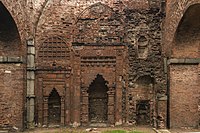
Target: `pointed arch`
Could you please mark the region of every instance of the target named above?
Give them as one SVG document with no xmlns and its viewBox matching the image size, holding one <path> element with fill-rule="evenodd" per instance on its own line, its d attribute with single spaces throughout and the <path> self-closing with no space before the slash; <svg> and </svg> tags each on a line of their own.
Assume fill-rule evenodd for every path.
<svg viewBox="0 0 200 133">
<path fill-rule="evenodd" d="M 163 42 L 163 49 L 168 56 L 171 56 L 171 52 L 173 45 L 174 47 L 174 43 L 176 36 L 176 32 L 180 22 L 183 16 L 189 7 L 193 6 L 191 5 L 199 4 L 200 2 L 199 0 L 187 0 L 183 1 L 179 0 L 174 0 L 169 2 L 166 9 L 167 9 L 166 16 L 164 24 Z"/>
<path fill-rule="evenodd" d="M 113 8 L 112 8 L 107 5 L 103 4 L 100 2 L 99 2 L 87 8 L 82 12 L 78 15 L 77 20 L 75 24 L 76 27 L 74 31 L 74 42 L 76 42 L 78 44 L 86 44 L 84 43 L 91 44 L 112 44 L 116 42 L 117 43 L 121 42 L 123 40 L 124 30 L 123 24 L 123 20 L 120 14 L 116 12 L 114 12 Z M 122 36 L 117 36 L 120 34 Z M 91 27 L 95 27 L 96 28 L 91 28 Z M 120 27 L 121 28 L 116 28 L 116 27 Z"/>
<path fill-rule="evenodd" d="M 58 123 L 58 126 L 61 122 L 61 98 L 59 94 L 55 88 L 51 91 L 51 92 L 48 98 L 48 124 L 51 125 L 57 125 Z"/>
<path fill-rule="evenodd" d="M 96 3 L 90 6 L 84 10 L 79 14 L 77 18 L 77 22 L 76 22 L 77 24 L 79 20 L 88 19 L 97 19 L 101 17 L 103 15 L 108 14 L 112 12 L 113 12 L 112 8 L 107 5 L 104 4 L 100 2 L 99 2 L 97 3 Z"/>
<path fill-rule="evenodd" d="M 198 58 L 199 54 L 199 50 L 200 34 L 200 30 L 199 32 L 200 26 L 200 4 L 195 4 L 188 7 L 180 21 L 177 29 L 176 30 L 174 41 L 175 46 L 174 44 L 172 51 L 172 55 L 175 57 L 196 58 Z"/>
<path fill-rule="evenodd" d="M 178 39 L 182 39 L 180 38 L 181 36 L 183 40 L 186 37 L 188 37 L 188 33 L 188 31 L 190 35 L 191 33 L 191 32 L 195 33 L 200 32 L 199 30 L 200 28 L 200 2 L 199 4 L 195 4 L 190 6 L 185 12 L 178 25 L 178 28 L 176 29 L 175 38 L 176 41 L 182 41 Z M 189 38 L 190 37 L 192 36 L 189 36 Z M 187 34 L 185 34 L 186 32 Z"/>
<path fill-rule="evenodd" d="M 9 13 L 13 20 L 14 21 L 19 33 L 19 37 L 21 41 L 22 40 L 25 38 L 24 31 L 24 27 L 27 26 L 29 26 L 25 28 L 29 29 L 27 28 L 31 25 L 26 24 L 24 20 L 25 20 L 25 13 L 23 9 L 20 7 L 23 7 L 25 5 L 25 1 L 14 2 L 12 1 L 7 1 L 3 0 L 5 1 L 0 1 L 0 5 L 3 5 Z M 27 4 L 26 6 L 28 6 Z"/>
<path fill-rule="evenodd" d="M 108 84 L 108 80 L 107 82 L 106 79 L 102 76 L 104 75 L 98 74 L 97 74 L 95 78 L 91 83 L 90 85 L 91 87 L 94 83 L 95 84 L 96 81 L 100 81 L 101 80 L 103 84 L 107 85 Z"/>
<path fill-rule="evenodd" d="M 107 83 L 103 77 L 103 76 L 98 74 L 95 79 L 91 84 L 88 91 L 89 93 L 89 119 L 90 123 L 103 123 L 107 122 L 108 118 L 108 114 L 107 116 L 108 110 L 108 93 L 107 95 L 108 90 Z"/>
<path fill-rule="evenodd" d="M 1 20 L 0 27 L 0 40 L 6 42 L 8 42 L 18 39 L 20 40 L 20 37 L 18 29 L 14 19 L 13 18 L 8 10 L 0 0 L 0 16 Z"/>
</svg>

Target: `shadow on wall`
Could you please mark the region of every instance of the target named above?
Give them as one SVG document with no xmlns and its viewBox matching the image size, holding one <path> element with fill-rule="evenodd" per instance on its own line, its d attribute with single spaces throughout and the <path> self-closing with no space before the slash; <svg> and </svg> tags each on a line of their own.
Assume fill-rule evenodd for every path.
<svg viewBox="0 0 200 133">
<path fill-rule="evenodd" d="M 0 55 L 13 55 L 15 53 L 16 55 L 15 51 L 19 51 L 20 37 L 16 24 L 14 20 L 9 12 L 3 4 L 4 3 L 0 2 L 0 22 L 1 20 L 0 27 L 0 49 L 3 49 L 3 51 L 0 51 Z"/>
<path fill-rule="evenodd" d="M 193 58 L 197 58 L 198 56 L 198 50 L 200 38 L 200 4 L 196 4 L 191 6 L 190 6 L 185 13 L 179 24 L 175 37 L 175 42 L 174 40 L 175 45 L 173 49 L 173 56 L 178 57 Z"/>
</svg>

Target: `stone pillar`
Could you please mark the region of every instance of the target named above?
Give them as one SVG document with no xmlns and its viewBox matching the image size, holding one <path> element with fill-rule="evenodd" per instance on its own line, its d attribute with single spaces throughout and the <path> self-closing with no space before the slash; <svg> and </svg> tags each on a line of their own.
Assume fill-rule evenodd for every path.
<svg viewBox="0 0 200 133">
<path fill-rule="evenodd" d="M 38 90 L 37 88 L 37 94 L 36 92 L 37 97 L 36 101 L 37 100 L 38 107 L 37 105 L 38 117 L 38 126 L 40 127 L 43 123 L 43 93 L 42 95 L 43 89 L 43 79 L 40 77 L 36 78 L 38 79 L 37 86 Z"/>
<path fill-rule="evenodd" d="M 122 89 L 123 85 L 122 83 L 123 67 L 123 50 L 120 50 L 124 48 L 120 47 L 119 47 L 117 51 L 116 64 L 117 68 L 116 66 L 116 84 L 115 103 L 116 107 L 115 105 L 115 125 L 122 125 Z"/>
<path fill-rule="evenodd" d="M 35 52 L 34 41 L 32 40 L 28 40 L 27 43 L 28 52 L 27 53 L 27 95 L 26 93 L 27 100 L 27 104 L 26 102 L 27 108 L 27 123 L 28 121 L 27 126 L 29 128 L 34 128 L 34 116 L 35 112 L 34 114 L 35 98 L 34 88 L 35 76 Z"/>
<path fill-rule="evenodd" d="M 71 91 L 71 88 L 69 84 L 67 82 L 69 81 L 66 81 L 67 84 L 66 85 L 65 102 L 65 111 L 64 109 L 65 113 L 65 125 L 68 126 L 70 124 L 71 120 L 71 107 L 73 104 L 72 105 L 70 99 L 71 101 L 70 97 L 71 99 L 71 93 L 70 95 Z"/>
<path fill-rule="evenodd" d="M 116 89 L 112 87 L 108 87 L 110 88 L 108 92 L 108 123 L 114 125 L 115 123 L 115 90 L 113 89 Z"/>
<path fill-rule="evenodd" d="M 162 97 L 158 98 L 157 109 L 157 114 L 158 112 L 157 117 L 157 128 L 162 128 L 160 129 L 165 128 L 168 126 L 166 125 L 167 121 L 166 123 L 167 117 L 167 96 L 163 95 Z"/>
<path fill-rule="evenodd" d="M 73 111 L 72 109 L 73 113 L 73 127 L 77 127 L 80 126 L 80 92 L 81 94 L 80 89 L 81 84 L 80 79 L 80 57 L 78 51 L 76 51 L 77 53 L 75 54 L 74 61 L 73 78 L 74 76 L 73 81 Z"/>
<path fill-rule="evenodd" d="M 48 97 L 44 97 L 43 102 L 43 127 L 44 125 L 47 126 L 48 124 Z"/>
<path fill-rule="evenodd" d="M 61 98 L 61 126 L 64 126 L 65 124 L 65 97 L 63 95 Z"/>
<path fill-rule="evenodd" d="M 89 112 L 88 107 L 89 109 L 88 105 L 89 107 L 89 94 L 87 93 L 87 89 L 85 86 L 81 91 L 81 123 L 83 126 L 87 126 L 89 121 Z"/>
<path fill-rule="evenodd" d="M 199 96 L 198 103 L 198 109 L 199 117 L 198 128 L 200 128 L 200 98 Z"/>
</svg>

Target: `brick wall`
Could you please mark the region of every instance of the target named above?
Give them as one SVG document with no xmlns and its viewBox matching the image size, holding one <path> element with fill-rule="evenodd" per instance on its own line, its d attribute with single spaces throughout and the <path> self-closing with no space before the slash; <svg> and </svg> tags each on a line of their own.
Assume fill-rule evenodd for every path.
<svg viewBox="0 0 200 133">
<path fill-rule="evenodd" d="M 1 87 L 0 96 L 0 126 L 3 127 L 7 127 L 7 126 L 12 128 L 13 126 L 18 128 L 20 129 L 23 127 L 24 117 L 23 117 L 25 112 L 24 103 L 25 102 L 24 95 L 24 74 L 23 65 L 19 64 L 0 64 L 0 89 Z"/>
<path fill-rule="evenodd" d="M 57 79 L 63 71 L 67 71 L 67 76 L 62 79 L 65 85 L 64 86 L 72 93 L 65 96 L 65 100 L 70 101 L 65 107 L 67 111 L 73 118 L 65 118 L 62 115 L 62 124 L 71 125 L 80 125 L 82 117 L 80 113 L 81 104 L 80 103 L 82 94 L 87 98 L 87 91 L 86 87 L 95 79 L 96 74 L 102 73 L 110 83 L 109 93 L 110 109 L 114 108 L 113 103 L 117 104 L 114 118 L 111 113 L 109 117 L 112 124 L 117 124 L 124 123 L 133 124 L 137 123 L 136 108 L 138 100 L 150 100 L 151 109 L 157 110 L 157 112 L 152 112 L 151 125 L 159 127 L 165 127 L 167 118 L 166 97 L 166 82 L 163 64 L 163 56 L 178 58 L 199 58 L 199 46 L 198 36 L 191 38 L 193 31 L 189 34 L 187 31 L 180 34 L 187 34 L 190 40 L 184 37 L 179 39 L 183 42 L 174 42 L 177 29 L 180 21 L 183 15 L 189 6 L 199 2 L 199 0 L 168 0 L 164 11 L 165 5 L 158 0 L 123 0 L 119 1 L 115 0 L 79 0 L 57 1 L 43 0 L 37 1 L 27 0 L 26 2 L 22 0 L 15 2 L 14 1 L 2 0 L 2 2 L 11 14 L 15 22 L 18 29 L 19 35 L 16 40 L 5 42 L 0 41 L 0 56 L 22 56 L 26 59 L 26 47 L 25 42 L 29 39 L 34 39 L 36 50 L 36 86 L 42 90 L 49 90 L 43 88 L 42 80 L 46 78 L 45 75 L 51 75 L 46 79 Z M 186 82 L 190 81 L 190 85 L 195 89 L 199 80 L 199 76 L 196 70 L 197 66 L 187 65 L 172 65 L 170 68 L 170 101 L 171 109 L 170 118 L 172 127 L 189 126 L 194 126 L 195 124 L 197 113 L 189 118 L 182 119 L 183 116 L 190 115 L 190 111 L 184 112 L 185 106 L 195 112 L 195 105 L 197 101 L 193 96 L 196 92 L 187 90 L 189 86 Z M 0 64 L 1 70 L 1 79 L 3 79 L 0 83 L 3 89 L 0 93 L 0 99 L 2 116 L 0 112 L 0 125 L 7 125 L 22 127 L 23 116 L 22 115 L 24 103 L 24 85 L 27 81 L 23 77 L 25 70 L 24 65 L 14 64 L 4 64 Z M 41 47 L 46 48 L 45 43 L 49 43 L 52 37 L 62 38 L 62 42 L 66 47 L 69 56 L 64 59 L 57 59 L 53 60 L 56 56 L 49 54 L 50 60 L 46 58 L 40 60 Z M 144 76 L 150 76 L 153 80 L 152 85 L 137 85 L 137 80 Z M 36 109 L 36 122 L 42 123 L 43 118 L 42 113 L 43 107 L 38 106 Z M 48 99 L 41 99 L 48 94 L 38 91 L 36 94 L 36 103 Z M 187 104 L 175 99 L 177 97 L 181 97 L 188 93 L 190 97 Z M 18 97 L 16 102 L 8 103 L 13 96 Z M 114 91 L 110 84 L 117 85 L 118 90 Z M 113 101 L 115 93 L 119 101 Z M 181 121 L 188 121 L 181 124 L 177 124 Z M 113 59 L 106 58 L 111 55 Z M 12 82 L 13 86 L 6 82 Z M 16 91 L 10 91 L 10 89 L 16 89 Z M 51 84 L 57 84 L 52 81 Z M 45 117 L 46 124 L 48 123 Z M 184 86 L 182 91 L 182 84 Z"/>
<path fill-rule="evenodd" d="M 199 105 L 198 101 L 200 96 L 199 87 L 199 78 L 198 65 L 171 65 L 170 68 L 170 122 L 171 128 L 180 127 L 198 127 L 199 121 L 198 105 Z"/>
</svg>

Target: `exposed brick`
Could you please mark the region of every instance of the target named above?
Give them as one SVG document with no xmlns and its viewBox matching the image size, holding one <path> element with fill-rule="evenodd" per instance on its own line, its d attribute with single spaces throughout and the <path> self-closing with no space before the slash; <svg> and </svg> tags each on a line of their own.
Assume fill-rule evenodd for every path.
<svg viewBox="0 0 200 133">
<path fill-rule="evenodd" d="M 1 11 L 0 16 L 2 23 L 0 23 L 0 80 L 0 86 L 1 90 L 0 95 L 0 127 L 17 128 L 29 127 L 27 114 L 30 108 L 25 103 L 30 100 L 34 101 L 35 105 L 29 105 L 36 108 L 31 112 L 35 111 L 33 124 L 40 126 L 50 126 L 50 124 L 59 124 L 65 126 L 87 126 L 94 122 L 105 122 L 109 125 L 138 125 L 143 124 L 153 126 L 159 128 L 164 128 L 168 126 L 175 127 L 199 127 L 200 123 L 199 117 L 200 113 L 198 107 L 200 94 L 199 89 L 199 29 L 199 15 L 200 11 L 199 0 L 170 0 L 166 1 L 162 0 L 60 0 L 39 0 L 35 1 L 29 0 L 25 1 L 21 0 L 16 1 L 2 0 L 0 8 Z M 103 87 L 105 91 L 100 91 L 96 88 Z M 98 91 L 100 95 L 90 90 L 92 89 Z M 100 111 L 104 107 L 108 112 Z M 95 100 L 99 96 L 99 102 L 95 102 Z M 28 90 L 34 88 L 36 90 Z"/>
</svg>

